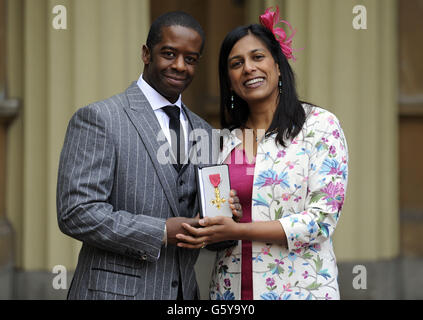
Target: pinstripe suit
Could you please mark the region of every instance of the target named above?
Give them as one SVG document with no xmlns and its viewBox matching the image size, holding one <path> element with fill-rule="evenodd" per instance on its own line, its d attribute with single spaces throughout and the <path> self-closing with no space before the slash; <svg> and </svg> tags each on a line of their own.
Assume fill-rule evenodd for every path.
<svg viewBox="0 0 423 320">
<path fill-rule="evenodd" d="M 172 245 L 165 248 L 162 244 L 166 219 L 176 216 L 193 217 L 198 213 L 194 166 L 190 163 L 185 165 L 179 173 L 169 164 L 160 164 L 157 158 L 157 151 L 164 142 L 157 141 L 160 126 L 154 113 L 135 81 L 125 92 L 104 100 L 79 109 L 70 120 L 60 160 L 57 191 L 58 224 L 62 232 L 83 242 L 73 280 L 68 295 L 68 299 L 177 299 L 178 285 L 182 285 L 184 299 L 193 299 L 198 292 L 194 269 L 194 265 L 198 256 L 198 250 L 182 249 Z M 182 106 L 189 121 L 189 130 L 200 128 L 207 130 L 211 138 L 211 127 L 203 120 Z M 195 150 L 195 141 L 190 147 Z M 209 157 L 209 162 L 216 162 Z"/>
</svg>

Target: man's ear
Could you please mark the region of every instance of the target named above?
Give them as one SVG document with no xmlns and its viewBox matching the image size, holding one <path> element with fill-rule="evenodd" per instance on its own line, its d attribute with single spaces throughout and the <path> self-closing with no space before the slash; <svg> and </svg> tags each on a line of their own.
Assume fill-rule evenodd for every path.
<svg viewBox="0 0 423 320">
<path fill-rule="evenodd" d="M 143 45 L 142 50 L 142 59 L 145 65 L 148 65 L 150 63 L 151 59 L 151 53 L 149 48 L 145 45 Z"/>
</svg>

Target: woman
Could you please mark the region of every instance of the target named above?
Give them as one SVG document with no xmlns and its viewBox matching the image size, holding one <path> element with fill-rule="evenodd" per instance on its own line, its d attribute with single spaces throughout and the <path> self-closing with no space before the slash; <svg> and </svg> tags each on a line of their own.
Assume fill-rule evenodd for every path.
<svg viewBox="0 0 423 320">
<path fill-rule="evenodd" d="M 347 184 L 347 147 L 343 132 L 336 117 L 324 109 L 298 101 L 293 73 L 287 61 L 292 57 L 291 38 L 287 38 L 282 29 L 275 29 L 274 25 L 280 21 L 278 10 L 272 13 L 269 9 L 260 18 L 262 25 L 253 25 L 237 28 L 229 33 L 223 42 L 220 53 L 221 117 L 222 127 L 232 130 L 224 139 L 220 157 L 222 162 L 228 163 L 232 188 L 237 190 L 244 214 L 240 224 L 224 217 L 206 218 L 199 222 L 204 228 L 183 227 L 193 236 L 176 235 L 182 242 L 177 245 L 182 247 L 199 248 L 206 244 L 227 240 L 239 240 L 238 245 L 218 252 L 212 277 L 210 299 L 339 299 L 336 262 L 332 244 L 332 236 L 341 212 Z"/>
</svg>

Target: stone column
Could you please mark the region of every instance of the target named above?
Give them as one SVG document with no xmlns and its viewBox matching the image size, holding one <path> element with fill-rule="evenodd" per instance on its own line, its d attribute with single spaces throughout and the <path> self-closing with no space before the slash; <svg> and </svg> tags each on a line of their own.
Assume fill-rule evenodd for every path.
<svg viewBox="0 0 423 320">
<path fill-rule="evenodd" d="M 23 111 L 9 130 L 7 159 L 11 166 L 7 173 L 7 204 L 9 215 L 17 234 L 17 265 L 25 270 L 51 270 L 54 265 L 63 265 L 69 269 L 75 268 L 80 243 L 62 234 L 58 228 L 56 214 L 56 188 L 59 157 L 68 123 L 72 114 L 79 108 L 98 100 L 104 99 L 125 90 L 133 80 L 137 80 L 142 70 L 141 49 L 146 40 L 150 19 L 149 1 L 126 0 L 8 0 L 9 46 L 8 53 L 10 68 L 8 72 L 11 96 L 23 99 Z M 52 11 L 59 4 L 66 9 L 66 29 L 56 29 L 53 22 L 58 13 Z"/>
<path fill-rule="evenodd" d="M 296 47 L 305 49 L 298 53 L 298 61 L 293 65 L 298 77 L 299 90 L 302 97 L 334 112 L 340 120 L 345 132 L 349 146 L 349 183 L 345 207 L 334 240 L 338 260 L 342 261 L 391 259 L 399 254 L 398 188 L 397 137 L 398 132 L 397 115 L 397 59 L 396 0 L 336 1 L 332 0 L 312 1 L 286 1 L 287 18 L 298 30 L 298 38 Z M 357 15 L 352 9 L 357 5 L 363 5 L 367 15 L 367 29 L 354 29 L 352 22 Z"/>
<path fill-rule="evenodd" d="M 7 145 L 7 135 L 9 125 L 17 115 L 19 104 L 18 100 L 8 98 L 6 77 L 7 71 L 6 55 L 7 37 L 6 39 L 7 31 L 7 9 L 5 0 L 0 0 L 0 299 L 11 299 L 13 292 L 15 246 L 14 239 L 14 230 L 7 216 L 6 205 L 6 199 Z"/>
</svg>

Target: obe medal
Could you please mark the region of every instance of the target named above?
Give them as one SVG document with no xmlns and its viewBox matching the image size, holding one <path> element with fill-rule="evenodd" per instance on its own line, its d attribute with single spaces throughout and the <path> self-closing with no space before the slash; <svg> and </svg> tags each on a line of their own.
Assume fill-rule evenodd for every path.
<svg viewBox="0 0 423 320">
<path fill-rule="evenodd" d="M 219 209 L 220 209 L 222 204 L 226 201 L 225 199 L 220 197 L 220 193 L 219 186 L 221 181 L 220 178 L 220 174 L 212 174 L 214 175 L 209 175 L 209 179 L 214 188 L 215 198 L 215 199 L 210 202 L 217 207 Z"/>
</svg>

